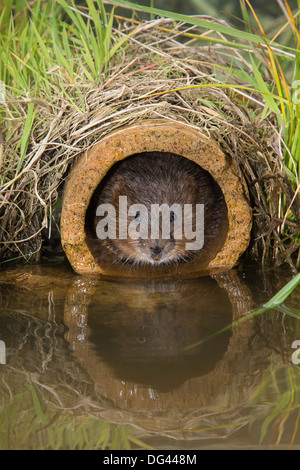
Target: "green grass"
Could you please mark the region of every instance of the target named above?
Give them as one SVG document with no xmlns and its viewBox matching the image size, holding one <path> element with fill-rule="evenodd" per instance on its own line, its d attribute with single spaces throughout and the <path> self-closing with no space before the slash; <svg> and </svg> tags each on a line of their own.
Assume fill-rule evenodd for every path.
<svg viewBox="0 0 300 470">
<path fill-rule="evenodd" d="M 189 37 L 214 44 L 218 43 L 230 48 L 234 51 L 239 50 L 248 63 L 252 65 L 253 72 L 252 76 L 245 68 L 234 66 L 222 69 L 230 74 L 243 78 L 246 86 L 261 94 L 261 98 L 266 105 L 260 118 L 264 119 L 271 113 L 275 113 L 278 123 L 278 129 L 283 128 L 282 151 L 285 163 L 285 170 L 295 189 L 299 191 L 300 157 L 300 99 L 296 99 L 296 91 L 300 89 L 300 63 L 300 35 L 299 30 L 300 0 L 298 4 L 298 10 L 294 15 L 290 10 L 288 2 L 284 0 L 286 18 L 286 22 L 278 31 L 274 31 L 271 38 L 267 37 L 260 21 L 248 0 L 240 0 L 241 8 L 245 25 L 250 24 L 249 13 L 253 15 L 257 28 L 257 32 L 253 33 L 252 28 L 245 26 L 241 29 L 220 24 L 215 24 L 209 21 L 159 9 L 135 4 L 124 0 L 112 0 L 111 3 L 151 14 L 166 17 L 200 27 L 204 31 L 213 31 L 208 35 L 202 35 L 190 33 Z M 289 28 L 292 34 L 293 41 L 286 44 L 280 42 L 281 32 Z M 222 38 L 215 34 L 216 33 L 222 34 Z"/>
<path fill-rule="evenodd" d="M 60 409 L 54 406 L 40 394 L 38 387 L 31 378 L 30 374 L 10 370 L 6 379 L 11 384 L 15 378 L 18 382 L 17 390 L 8 389 L 7 382 L 3 381 L 0 385 L 2 404 L 0 411 L 0 450 L 126 450 L 134 448 L 145 448 L 149 447 L 133 435 L 127 426 L 108 422 L 84 411 Z"/>
<path fill-rule="evenodd" d="M 299 369 L 295 367 L 291 367 L 282 369 L 265 372 L 262 382 L 255 390 L 250 405 L 254 411 L 253 418 L 260 421 L 260 443 L 271 446 L 275 448 L 280 445 L 283 438 L 289 439 L 289 448 L 292 449 L 299 431 L 300 411 L 300 394 Z"/>
<path fill-rule="evenodd" d="M 106 72 L 110 58 L 126 45 L 126 37 L 116 39 L 113 31 L 114 7 L 108 15 L 102 1 L 87 0 L 85 7 L 78 7 L 74 0 L 68 2 L 61 0 L 46 2 L 41 0 L 29 2 L 24 0 L 14 1 L 1 0 L 0 19 L 0 80 L 6 85 L 7 99 L 28 101 L 28 111 L 24 132 L 17 147 L 20 148 L 20 169 L 27 149 L 28 140 L 34 121 L 33 99 L 42 99 L 51 105 L 51 93 L 60 93 L 75 107 L 74 96 L 80 97 L 80 90 L 76 91 L 76 82 L 83 77 L 92 85 L 98 83 L 101 75 Z M 300 88 L 300 55 L 299 10 L 293 14 L 285 0 L 286 23 L 267 37 L 260 21 L 248 0 L 240 0 L 241 9 L 245 23 L 241 29 L 197 18 L 153 8 L 154 2 L 148 7 L 121 0 L 111 0 L 114 5 L 126 6 L 130 10 L 148 12 L 151 16 L 158 15 L 197 26 L 204 32 L 211 31 L 205 35 L 189 33 L 189 37 L 213 44 L 217 43 L 231 48 L 233 52 L 239 51 L 252 69 L 252 74 L 233 58 L 231 67 L 219 67 L 227 76 L 226 86 L 231 87 L 230 78 L 234 75 L 244 80 L 244 88 L 258 92 L 265 105 L 259 118 L 264 119 L 271 113 L 276 114 L 279 143 L 284 160 L 284 169 L 295 191 L 299 193 L 300 153 L 300 100 L 297 95 Z M 281 201 L 282 211 L 281 217 L 292 217 L 284 199 Z M 279 41 L 281 37 L 289 29 L 293 39 L 286 44 Z M 0 108 L 0 119 L 8 118 L 6 106 L 2 104 Z M 256 23 L 256 31 L 246 25 L 250 23 L 249 15 L 253 17 Z M 61 84 L 67 79 L 73 92 Z M 83 101 L 78 112 L 85 112 L 85 105 Z M 17 105 L 14 110 L 17 116 L 20 111 Z"/>
<path fill-rule="evenodd" d="M 111 46 L 113 14 L 107 17 L 102 1 L 98 0 L 96 6 L 92 0 L 87 0 L 88 10 L 84 13 L 79 12 L 74 1 L 68 3 L 63 0 L 49 2 L 39 1 L 30 3 L 25 1 L 14 2 L 2 0 L 0 20 L 0 79 L 6 86 L 7 92 L 15 98 L 25 97 L 30 91 L 30 98 L 34 99 L 41 95 L 51 103 L 51 93 L 63 93 L 70 99 L 68 91 L 60 87 L 60 73 L 71 85 L 76 87 L 76 78 L 84 76 L 92 85 L 97 83 L 101 74 L 106 68 L 108 61 L 127 38 L 117 41 Z M 27 134 L 20 144 L 22 149 L 26 148 Z M 1 105 L 2 119 L 6 116 L 6 109 Z"/>
<path fill-rule="evenodd" d="M 233 323 L 227 325 L 227 326 L 208 337 L 199 342 L 190 345 L 184 348 L 184 350 L 188 350 L 196 347 L 227 331 L 231 330 L 232 328 L 253 318 L 257 316 L 265 313 L 271 310 L 277 310 L 284 314 L 295 318 L 300 321 L 300 307 L 298 310 L 294 310 L 284 304 L 294 290 L 300 283 L 300 273 L 298 273 L 281 289 L 266 303 L 262 306 L 248 313 L 245 312 L 245 315 Z"/>
</svg>

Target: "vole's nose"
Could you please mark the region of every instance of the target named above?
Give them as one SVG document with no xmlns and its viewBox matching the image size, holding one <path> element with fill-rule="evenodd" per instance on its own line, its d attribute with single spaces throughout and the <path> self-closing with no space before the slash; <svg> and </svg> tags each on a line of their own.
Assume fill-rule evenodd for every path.
<svg viewBox="0 0 300 470">
<path fill-rule="evenodd" d="M 158 245 L 153 246 L 155 247 L 150 247 L 151 257 L 153 260 L 158 261 L 161 257 L 162 252 L 162 248 Z"/>
</svg>

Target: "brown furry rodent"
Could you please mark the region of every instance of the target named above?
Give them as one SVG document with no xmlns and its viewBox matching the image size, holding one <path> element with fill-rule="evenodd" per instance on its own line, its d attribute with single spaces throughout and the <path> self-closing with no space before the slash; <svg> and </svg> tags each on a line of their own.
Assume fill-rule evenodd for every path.
<svg viewBox="0 0 300 470">
<path fill-rule="evenodd" d="M 221 248 L 224 243 L 228 226 L 227 217 L 227 209 L 221 189 L 208 172 L 189 159 L 171 153 L 146 152 L 139 154 L 133 155 L 114 165 L 98 187 L 93 196 L 86 215 L 86 241 L 96 260 L 107 265 L 117 263 L 130 266 L 146 266 L 154 268 L 165 266 L 175 266 L 196 260 L 203 265 L 207 264 Z M 195 230 L 195 210 L 196 204 L 204 204 L 204 247 L 199 250 L 187 250 L 185 244 L 191 241 L 186 239 L 184 230 L 181 238 L 174 238 L 174 222 L 171 211 L 170 222 L 170 235 L 168 239 L 163 239 L 160 230 L 158 239 L 151 239 L 150 220 L 149 216 L 149 236 L 145 239 L 119 239 L 117 234 L 117 239 L 106 239 L 102 240 L 97 237 L 96 228 L 101 217 L 96 216 L 96 209 L 100 204 L 109 203 L 116 209 L 117 221 L 116 225 L 118 229 L 119 215 L 118 211 L 119 203 L 119 196 L 127 196 L 128 207 L 134 204 L 143 204 L 151 214 L 151 204 L 179 204 L 183 208 L 183 204 L 192 204 L 193 210 L 193 230 Z M 140 217 L 139 211 L 135 217 L 128 215 L 128 225 L 135 219 Z"/>
</svg>

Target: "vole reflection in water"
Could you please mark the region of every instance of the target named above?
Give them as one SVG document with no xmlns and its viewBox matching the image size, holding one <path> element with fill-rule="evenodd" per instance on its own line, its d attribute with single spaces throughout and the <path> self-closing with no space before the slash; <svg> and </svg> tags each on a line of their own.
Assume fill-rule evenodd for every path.
<svg viewBox="0 0 300 470">
<path fill-rule="evenodd" d="M 203 375 L 211 371 L 226 352 L 231 334 L 230 330 L 190 349 L 185 348 L 209 337 L 232 322 L 231 306 L 225 290 L 221 289 L 214 279 L 207 277 L 180 282 L 156 282 L 139 284 L 129 283 L 105 282 L 90 304 L 88 317 L 89 339 L 96 354 L 113 369 L 115 376 L 122 380 L 143 384 L 161 391 L 167 391 L 177 387 L 190 378 Z"/>
</svg>

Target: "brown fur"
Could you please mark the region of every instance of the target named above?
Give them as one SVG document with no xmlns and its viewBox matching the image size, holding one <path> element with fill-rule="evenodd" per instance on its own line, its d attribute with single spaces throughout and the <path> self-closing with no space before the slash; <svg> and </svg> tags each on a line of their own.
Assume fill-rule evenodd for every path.
<svg viewBox="0 0 300 470">
<path fill-rule="evenodd" d="M 150 265 L 154 267 L 165 265 L 176 265 L 198 259 L 207 264 L 209 259 L 220 249 L 224 242 L 227 223 L 227 211 L 223 196 L 219 187 L 209 174 L 195 163 L 185 158 L 172 154 L 153 152 L 147 152 L 131 156 L 114 166 L 96 190 L 87 213 L 86 220 L 87 243 L 98 262 L 130 264 L 131 265 Z M 101 240 L 96 237 L 96 226 L 101 217 L 96 217 L 96 209 L 99 204 L 110 203 L 117 209 L 119 205 L 119 196 L 127 196 L 128 206 L 137 203 L 145 204 L 150 214 L 150 205 L 167 203 L 170 207 L 173 203 L 181 204 L 183 210 L 183 204 L 204 204 L 204 247 L 200 250 L 186 251 L 185 244 L 191 240 L 181 239 L 174 239 L 172 231 L 173 226 L 171 222 L 171 238 L 164 241 L 161 237 L 157 240 L 152 240 L 149 233 L 149 238 L 135 240 L 129 239 Z M 134 218 L 128 217 L 128 225 Z M 195 221 L 195 214 L 193 208 L 193 221 Z"/>
</svg>

